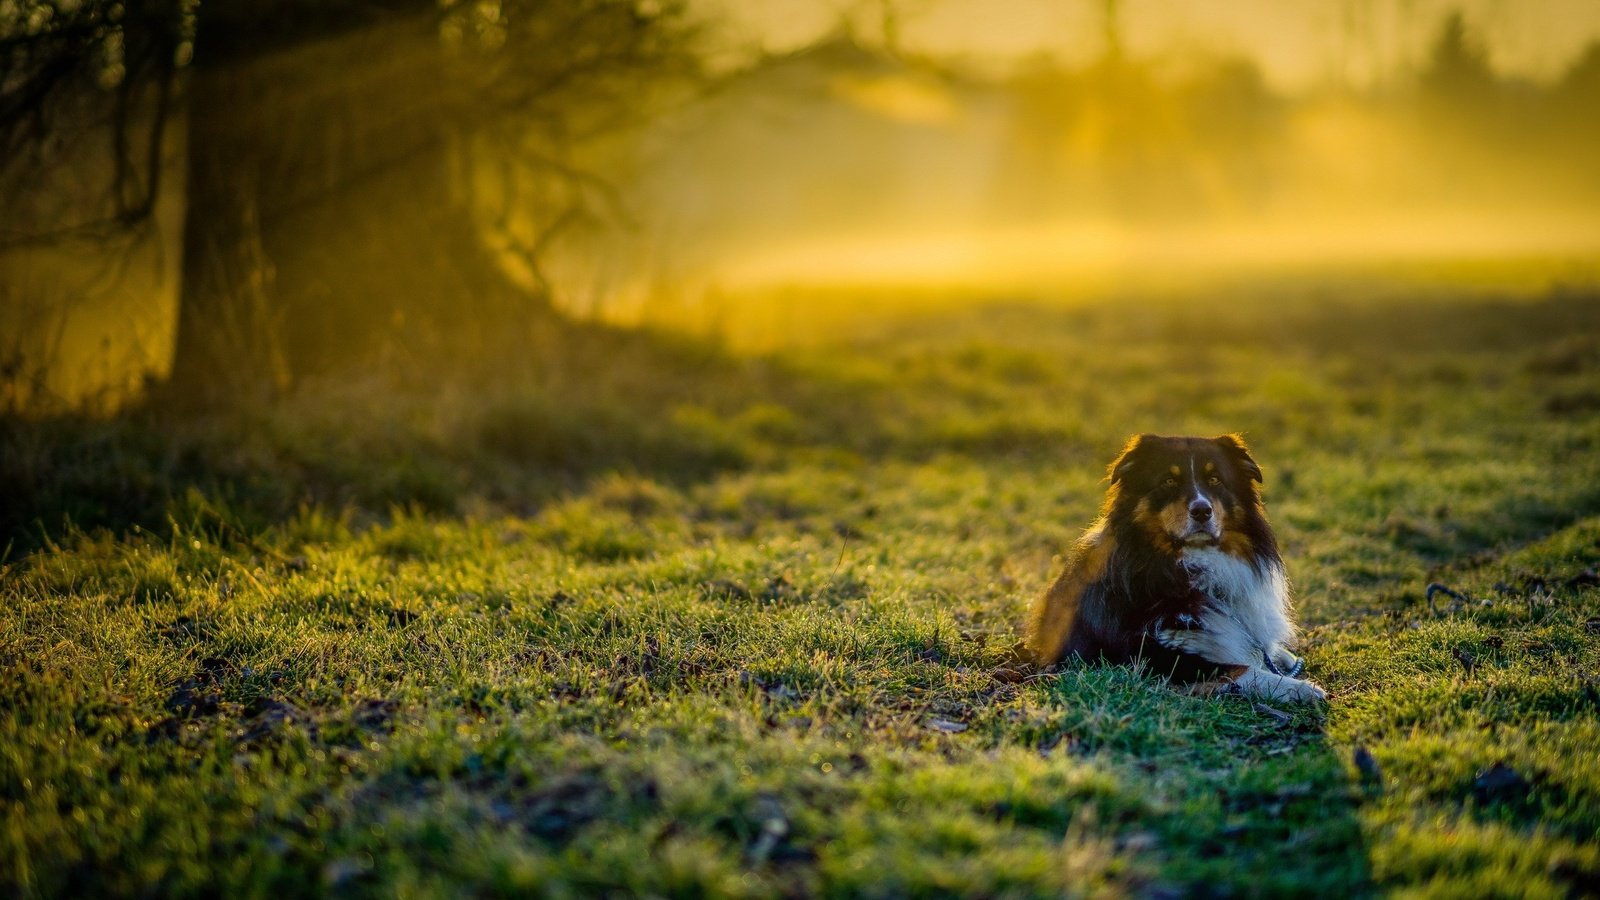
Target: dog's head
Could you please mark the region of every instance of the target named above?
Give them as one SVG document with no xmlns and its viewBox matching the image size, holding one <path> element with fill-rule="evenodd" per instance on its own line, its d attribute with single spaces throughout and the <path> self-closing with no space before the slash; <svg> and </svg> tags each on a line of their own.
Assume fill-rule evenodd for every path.
<svg viewBox="0 0 1600 900">
<path fill-rule="evenodd" d="M 1258 486 L 1262 473 L 1242 439 L 1235 434 L 1212 438 L 1141 435 L 1132 438 L 1110 468 L 1111 489 L 1108 498 L 1108 516 L 1135 524 L 1159 547 L 1176 551 L 1184 547 L 1230 545 L 1258 530 L 1261 520 Z"/>
</svg>

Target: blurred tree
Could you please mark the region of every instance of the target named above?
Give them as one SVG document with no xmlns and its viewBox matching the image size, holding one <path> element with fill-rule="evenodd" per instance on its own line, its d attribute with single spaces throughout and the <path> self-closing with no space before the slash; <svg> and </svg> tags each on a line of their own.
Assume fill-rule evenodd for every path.
<svg viewBox="0 0 1600 900">
<path fill-rule="evenodd" d="M 178 47 L 185 39 L 192 0 L 133 0 L 100 4 L 83 0 L 0 0 L 0 188 L 11 212 L 0 225 L 0 246 L 96 235 L 148 219 L 161 189 L 160 149 L 169 122 L 176 77 Z M 50 198 L 32 197 L 33 205 L 24 205 L 21 188 L 57 163 L 71 144 L 92 134 L 109 138 L 114 158 L 110 183 L 104 186 L 94 212 L 65 225 Z"/>
<path fill-rule="evenodd" d="M 1285 101 L 1273 93 L 1255 62 L 1242 58 L 1220 58 L 1198 69 L 1188 80 L 1174 87 L 1183 123 L 1181 135 L 1196 196 L 1190 200 L 1192 207 L 1215 210 L 1236 210 L 1265 202 L 1276 187 L 1281 167 L 1273 149 L 1282 142 L 1286 121 Z"/>
<path fill-rule="evenodd" d="M 1600 41 L 1592 41 L 1584 48 L 1553 88 L 1546 127 L 1546 143 L 1552 146 L 1573 177 L 1561 181 L 1566 196 L 1571 197 L 1574 186 L 1584 186 L 1589 197 L 1600 198 L 1600 173 L 1594 164 L 1595 146 L 1600 140 L 1600 117 L 1594 114 L 1600 107 Z"/>
<path fill-rule="evenodd" d="M 1025 61 L 1003 86 L 1015 111 L 1009 118 L 1004 143 L 1007 163 L 997 167 L 994 194 L 1000 215 L 1042 219 L 1055 214 L 1074 199 L 1071 194 L 1072 133 L 1087 104 L 1087 90 L 1081 78 L 1050 57 L 1035 56 Z"/>
<path fill-rule="evenodd" d="M 1496 78 L 1484 49 L 1471 33 L 1462 14 L 1458 9 L 1446 17 L 1432 47 L 1427 65 L 1422 74 L 1421 86 L 1429 98 L 1445 105 L 1464 109 L 1485 104 L 1496 84 Z"/>
<path fill-rule="evenodd" d="M 393 346 L 422 347 L 440 335 L 526 312 L 539 283 L 515 285 L 486 241 L 493 224 L 471 201 L 484 170 L 515 156 L 517 168 L 566 187 L 502 180 L 504 201 L 562 196 L 558 208 L 529 213 L 524 261 L 534 259 L 582 201 L 602 191 L 571 155 L 585 137 L 617 126 L 642 108 L 648 87 L 663 74 L 689 71 L 688 31 L 681 3 L 666 0 L 0 0 L 0 148 L 44 147 L 75 107 L 112 107 L 116 162 L 110 214 L 88 226 L 122 225 L 147 219 L 160 188 L 160 143 L 173 84 L 181 72 L 187 121 L 186 205 L 178 336 L 171 381 L 179 395 L 199 398 L 275 391 L 301 376 Z M 150 128 L 142 178 L 133 169 L 138 149 L 127 138 L 136 119 Z"/>
<path fill-rule="evenodd" d="M 1567 70 L 1557 87 L 1558 99 L 1572 107 L 1572 112 L 1586 111 L 1590 115 L 1573 116 L 1574 122 L 1591 130 L 1600 125 L 1592 114 L 1593 110 L 1600 108 L 1600 40 L 1589 44 Z"/>
</svg>

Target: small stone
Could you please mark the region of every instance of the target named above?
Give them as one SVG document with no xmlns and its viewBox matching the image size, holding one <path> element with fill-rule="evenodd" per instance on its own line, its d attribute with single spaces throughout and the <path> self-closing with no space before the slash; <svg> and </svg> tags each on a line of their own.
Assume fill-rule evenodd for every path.
<svg viewBox="0 0 1600 900">
<path fill-rule="evenodd" d="M 322 871 L 322 880 L 325 886 L 335 888 L 344 886 L 362 877 L 366 872 L 368 868 L 364 861 L 353 857 L 342 857 L 333 860 L 324 865 Z"/>
<path fill-rule="evenodd" d="M 1532 785 L 1522 774 L 1503 762 L 1498 762 L 1478 774 L 1473 783 L 1473 793 L 1478 802 L 1485 805 L 1524 799 L 1531 789 Z"/>
<path fill-rule="evenodd" d="M 1159 839 L 1155 834 L 1147 831 L 1131 833 L 1121 841 L 1121 850 L 1130 853 L 1143 853 L 1156 849 L 1159 845 Z"/>
</svg>

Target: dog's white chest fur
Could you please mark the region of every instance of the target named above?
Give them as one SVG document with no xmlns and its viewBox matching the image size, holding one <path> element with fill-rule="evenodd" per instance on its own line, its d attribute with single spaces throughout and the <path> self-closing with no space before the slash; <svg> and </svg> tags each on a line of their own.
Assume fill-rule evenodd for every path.
<svg viewBox="0 0 1600 900">
<path fill-rule="evenodd" d="M 1195 548 L 1185 551 L 1182 560 L 1193 586 L 1212 599 L 1206 615 L 1217 614 L 1232 618 L 1256 645 L 1257 653 L 1279 646 L 1293 646 L 1294 630 L 1289 618 L 1287 584 L 1282 566 L 1273 564 L 1265 565 L 1259 570 L 1243 560 L 1213 548 Z"/>
<path fill-rule="evenodd" d="M 1294 642 L 1295 630 L 1289 616 L 1287 582 L 1281 565 L 1264 565 L 1260 570 L 1230 555 L 1211 548 L 1198 548 L 1185 551 L 1182 562 L 1193 586 L 1209 597 L 1197 621 L 1185 628 L 1160 630 L 1156 637 L 1163 645 L 1200 656 L 1214 663 L 1243 667 L 1243 672 L 1231 678 L 1232 686 L 1250 696 L 1305 701 L 1324 699 L 1325 694 L 1317 685 L 1293 676 L 1299 672 L 1294 656 L 1285 649 Z"/>
</svg>

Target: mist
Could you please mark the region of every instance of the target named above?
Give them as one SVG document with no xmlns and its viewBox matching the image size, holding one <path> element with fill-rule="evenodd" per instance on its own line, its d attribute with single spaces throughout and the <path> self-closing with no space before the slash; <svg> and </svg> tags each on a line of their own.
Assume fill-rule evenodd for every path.
<svg viewBox="0 0 1600 900">
<path fill-rule="evenodd" d="M 932 292 L 1098 296 L 1170 283 L 1288 272 L 1345 273 L 1375 266 L 1522 261 L 1589 274 L 1600 251 L 1600 118 L 1600 19 L 1565 7 L 1349 3 L 1204 15 L 1184 3 L 966 4 L 878 2 L 825 11 L 798 4 L 651 6 L 636 20 L 531 15 L 514 4 L 428 19 L 339 19 L 340 34 L 240 51 L 179 29 L 167 81 L 90 62 L 83 85 L 52 111 L 53 142 L 18 146 L 0 172 L 8 213 L 0 253 L 0 332 L 6 406 L 116 406 L 167 380 L 220 383 L 247 367 L 265 394 L 282 393 L 304 376 L 405 349 L 417 365 L 524 327 L 552 308 L 566 315 L 733 335 L 777 293 L 801 322 L 813 293 L 871 290 L 895 303 Z M 566 56 L 526 55 L 555 35 L 572 48 Z M 15 20 L 15 37 L 41 41 L 53 33 Z"/>
<path fill-rule="evenodd" d="M 1360 87 L 1315 81 L 1292 91 L 1272 84 L 1257 60 L 1196 46 L 1145 57 L 1128 52 L 1118 19 L 1103 20 L 1100 55 L 1078 63 L 1041 52 L 1000 65 L 898 52 L 844 24 L 801 47 L 758 57 L 705 97 L 656 125 L 641 141 L 648 159 L 632 189 L 641 225 L 603 258 L 637 267 L 622 279 L 614 266 L 606 270 L 617 305 L 788 286 L 959 286 L 1010 290 L 1085 278 L 1464 258 L 1586 256 L 1600 247 L 1600 175 L 1591 160 L 1600 95 L 1600 48 L 1592 44 L 1546 81 L 1502 74 L 1494 68 L 1492 39 L 1458 13 L 1437 19 L 1414 66 Z"/>
</svg>

